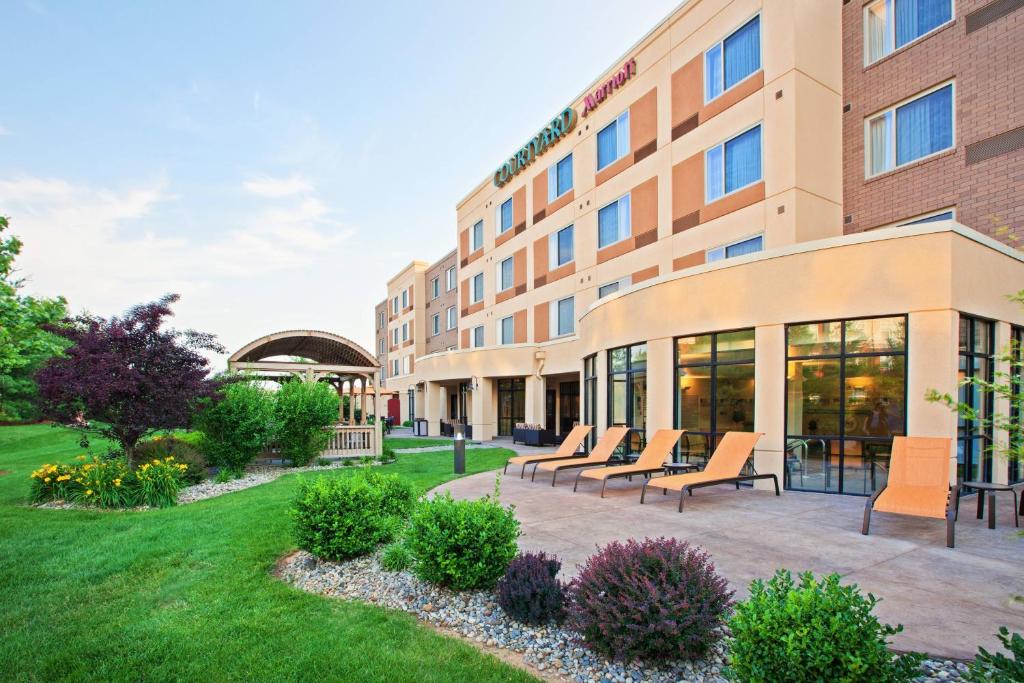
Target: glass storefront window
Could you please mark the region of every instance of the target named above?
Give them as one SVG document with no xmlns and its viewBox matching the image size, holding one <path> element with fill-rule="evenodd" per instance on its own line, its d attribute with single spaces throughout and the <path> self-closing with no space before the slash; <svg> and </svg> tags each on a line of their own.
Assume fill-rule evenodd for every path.
<svg viewBox="0 0 1024 683">
<path fill-rule="evenodd" d="M 511 436 L 515 425 L 525 421 L 525 378 L 498 379 L 498 436 Z"/>
<path fill-rule="evenodd" d="M 583 374 L 584 384 L 584 424 L 594 427 L 588 435 L 585 444 L 588 452 L 596 443 L 597 401 L 597 356 L 595 354 L 585 358 Z"/>
<path fill-rule="evenodd" d="M 608 426 L 625 426 L 631 429 L 625 448 L 627 453 L 641 452 L 646 442 L 646 422 L 647 402 L 646 379 L 646 343 L 609 350 L 608 401 Z"/>
<path fill-rule="evenodd" d="M 1010 415 L 1012 428 L 1009 442 L 1011 447 L 1017 454 L 1018 458 L 1011 458 L 1009 465 L 1009 482 L 1014 483 L 1024 481 L 1024 463 L 1020 458 L 1024 453 L 1021 448 L 1024 437 L 1024 424 L 1022 424 L 1022 406 L 1019 400 L 1011 402 Z M 1011 331 L 1011 364 L 1010 373 L 1015 379 L 1014 383 L 1013 395 L 1019 399 L 1024 389 L 1024 344 L 1024 327 L 1014 326 Z"/>
<path fill-rule="evenodd" d="M 879 318 L 827 321 L 787 326 L 786 429 L 786 487 L 793 489 L 862 495 L 868 495 L 884 483 L 893 436 L 905 434 L 906 421 L 906 315 Z"/>
<path fill-rule="evenodd" d="M 982 391 L 978 386 L 971 384 L 962 384 L 959 389 L 958 401 L 969 405 L 980 419 L 968 419 L 961 415 L 958 419 L 957 442 L 957 476 L 964 481 L 992 481 L 992 462 L 989 448 L 992 442 L 992 425 L 986 422 L 992 414 L 992 394 Z M 994 379 L 994 339 L 992 322 L 961 314 L 959 326 L 959 377 L 961 381 L 968 378 L 977 378 L 990 382 Z"/>
<path fill-rule="evenodd" d="M 685 429 L 677 459 L 707 458 L 726 431 L 753 431 L 754 419 L 754 330 L 749 329 L 688 337 L 676 338 L 676 428 Z"/>
</svg>

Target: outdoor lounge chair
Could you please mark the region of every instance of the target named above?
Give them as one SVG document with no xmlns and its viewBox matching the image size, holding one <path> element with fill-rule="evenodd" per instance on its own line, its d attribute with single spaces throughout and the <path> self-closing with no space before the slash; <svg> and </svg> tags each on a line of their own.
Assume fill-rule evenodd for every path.
<svg viewBox="0 0 1024 683">
<path fill-rule="evenodd" d="M 908 437 L 896 436 L 893 441 L 887 482 L 866 501 L 861 534 L 868 535 L 872 510 L 876 511 L 947 520 L 946 546 L 954 548 L 954 528 L 959 486 L 950 486 L 951 439 L 942 437 Z"/>
<path fill-rule="evenodd" d="M 573 491 L 576 491 L 581 477 L 602 481 L 601 495 L 603 499 L 608 479 L 616 477 L 630 477 L 634 475 L 648 475 L 663 471 L 666 458 L 670 455 L 673 448 L 685 430 L 659 430 L 648 443 L 634 464 L 595 468 L 582 470 L 578 473 Z"/>
<path fill-rule="evenodd" d="M 504 472 L 507 472 L 507 467 L 511 464 L 522 464 L 521 479 L 525 474 L 525 469 L 527 465 L 553 460 L 587 457 L 585 453 L 575 453 L 592 430 L 592 426 L 584 425 L 578 425 L 573 428 L 556 451 L 548 453 L 525 455 L 511 457 L 506 463 Z"/>
<path fill-rule="evenodd" d="M 757 474 L 743 475 L 742 471 L 756 443 L 763 434 L 748 432 L 727 432 L 711 456 L 703 471 L 649 479 L 644 484 L 640 501 L 643 505 L 648 486 L 662 488 L 666 494 L 670 490 L 680 490 L 678 510 L 682 513 L 685 494 L 692 494 L 693 489 L 727 483 L 735 483 L 737 490 L 740 482 L 771 478 L 774 482 L 776 496 L 780 495 L 778 480 L 776 474 Z"/>
<path fill-rule="evenodd" d="M 572 458 L 542 462 L 536 465 L 531 476 L 531 482 L 535 479 L 538 469 L 552 472 L 552 486 L 554 486 L 558 470 L 606 464 L 613 455 L 616 448 L 630 431 L 629 427 L 609 427 L 601 437 L 588 456 L 584 458 Z"/>
</svg>

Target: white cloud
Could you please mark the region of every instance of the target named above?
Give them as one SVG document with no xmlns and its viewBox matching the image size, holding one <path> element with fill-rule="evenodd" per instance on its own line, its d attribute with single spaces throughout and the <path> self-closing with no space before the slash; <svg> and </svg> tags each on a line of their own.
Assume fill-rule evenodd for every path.
<svg viewBox="0 0 1024 683">
<path fill-rule="evenodd" d="M 306 180 L 297 176 L 293 176 L 285 178 L 276 178 L 265 176 L 260 176 L 248 180 L 243 183 L 243 189 L 247 192 L 254 195 L 267 198 L 277 198 L 291 196 L 299 194 L 310 194 L 313 190 L 312 185 Z"/>
</svg>

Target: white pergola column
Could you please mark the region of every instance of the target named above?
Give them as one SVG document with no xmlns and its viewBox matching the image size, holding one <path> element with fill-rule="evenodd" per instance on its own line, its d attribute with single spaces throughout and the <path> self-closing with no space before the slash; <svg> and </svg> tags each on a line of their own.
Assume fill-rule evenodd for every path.
<svg viewBox="0 0 1024 683">
<path fill-rule="evenodd" d="M 367 417 L 367 376 L 360 377 L 361 401 L 361 412 L 359 422 L 363 427 L 366 423 Z"/>
</svg>

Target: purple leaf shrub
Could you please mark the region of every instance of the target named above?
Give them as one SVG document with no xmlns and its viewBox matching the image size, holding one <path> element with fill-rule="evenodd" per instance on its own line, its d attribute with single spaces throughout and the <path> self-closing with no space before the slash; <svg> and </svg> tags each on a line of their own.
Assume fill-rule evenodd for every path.
<svg viewBox="0 0 1024 683">
<path fill-rule="evenodd" d="M 559 622 L 564 618 L 565 587 L 556 577 L 562 563 L 554 556 L 549 556 L 542 552 L 537 553 L 527 552 L 519 555 L 511 561 L 505 574 L 497 583 L 497 600 L 502 609 L 512 618 L 525 624 L 544 624 L 552 621 Z"/>
</svg>

